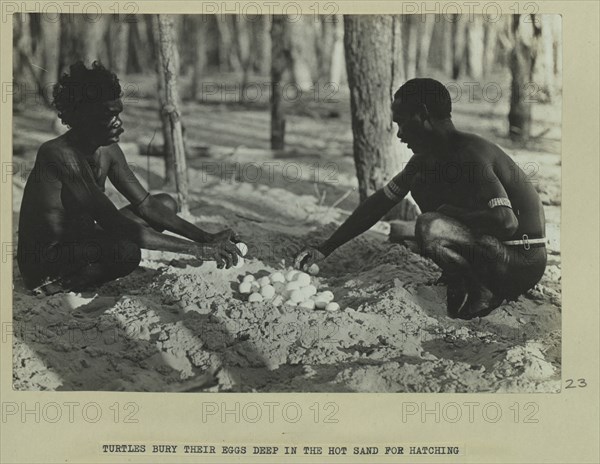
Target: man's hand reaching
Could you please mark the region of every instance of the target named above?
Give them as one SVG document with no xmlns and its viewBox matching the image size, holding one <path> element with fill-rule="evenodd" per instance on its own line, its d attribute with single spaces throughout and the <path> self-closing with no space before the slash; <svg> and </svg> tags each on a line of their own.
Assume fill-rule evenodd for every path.
<svg viewBox="0 0 600 464">
<path fill-rule="evenodd" d="M 322 261 L 326 256 L 316 248 L 312 247 L 308 247 L 301 251 L 296 257 L 294 261 L 294 267 L 303 271 L 307 272 L 309 268 L 312 264 L 318 264 L 318 262 Z"/>
<path fill-rule="evenodd" d="M 222 240 L 221 241 L 204 244 L 197 244 L 196 253 L 195 252 L 196 257 L 203 261 L 216 261 L 218 269 L 224 268 L 228 269 L 237 264 L 240 256 L 241 258 L 241 252 L 231 240 Z"/>
<path fill-rule="evenodd" d="M 242 241 L 237 234 L 231 229 L 227 228 L 220 232 L 213 234 L 210 243 L 228 242 L 237 243 Z"/>
</svg>

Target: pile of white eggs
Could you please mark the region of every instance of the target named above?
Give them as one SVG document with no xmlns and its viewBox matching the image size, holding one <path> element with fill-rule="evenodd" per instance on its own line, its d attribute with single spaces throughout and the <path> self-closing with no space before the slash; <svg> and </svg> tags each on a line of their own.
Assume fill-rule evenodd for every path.
<svg viewBox="0 0 600 464">
<path fill-rule="evenodd" d="M 239 286 L 239 292 L 248 296 L 248 302 L 258 302 L 267 301 L 276 306 L 296 307 L 310 310 L 321 309 L 332 312 L 338 311 L 340 307 L 338 303 L 334 302 L 334 294 L 328 290 L 319 292 L 315 283 L 309 274 L 295 270 L 291 270 L 285 273 L 281 272 L 275 272 L 269 275 L 257 278 L 250 274 L 245 276 Z"/>
</svg>

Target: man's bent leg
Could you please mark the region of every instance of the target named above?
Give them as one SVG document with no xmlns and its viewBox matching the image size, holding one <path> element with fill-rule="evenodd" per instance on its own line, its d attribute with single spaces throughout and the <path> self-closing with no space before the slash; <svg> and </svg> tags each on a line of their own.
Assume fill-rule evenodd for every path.
<svg viewBox="0 0 600 464">
<path fill-rule="evenodd" d="M 60 291 L 78 291 L 99 285 L 127 275 L 137 268 L 141 259 L 141 251 L 138 245 L 131 241 L 122 239 L 116 239 L 108 236 L 100 235 L 96 237 L 76 242 L 58 244 L 53 247 L 53 257 L 40 264 L 47 280 L 35 290 L 50 294 Z"/>
<path fill-rule="evenodd" d="M 496 274 L 508 264 L 505 260 L 496 261 L 503 255 L 499 253 L 499 247 L 504 246 L 496 238 L 488 236 L 476 237 L 467 226 L 455 219 L 438 213 L 427 213 L 422 215 L 417 219 L 416 236 L 423 255 L 431 259 L 442 268 L 444 279 L 448 286 L 448 312 L 451 317 L 460 317 L 469 318 L 470 309 L 483 306 L 495 308 L 501 303 L 494 300 L 494 295 L 489 288 L 489 283 L 493 281 Z"/>
</svg>

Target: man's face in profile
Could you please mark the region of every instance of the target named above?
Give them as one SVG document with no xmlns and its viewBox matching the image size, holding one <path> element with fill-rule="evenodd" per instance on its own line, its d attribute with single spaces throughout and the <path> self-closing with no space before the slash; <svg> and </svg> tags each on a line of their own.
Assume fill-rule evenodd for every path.
<svg viewBox="0 0 600 464">
<path fill-rule="evenodd" d="M 79 125 L 74 127 L 84 136 L 96 145 L 103 146 L 110 145 L 119 141 L 120 135 L 125 131 L 122 127 L 122 122 L 119 116 L 123 109 L 123 104 L 121 98 L 113 100 L 100 102 L 90 107 L 90 110 L 82 114 L 82 119 Z"/>
<path fill-rule="evenodd" d="M 427 143 L 429 130 L 426 128 L 425 123 L 420 113 L 409 107 L 398 100 L 395 100 L 392 105 L 393 121 L 398 124 L 398 128 L 397 137 L 404 143 L 415 153 L 419 153 L 426 149 L 428 145 Z"/>
</svg>

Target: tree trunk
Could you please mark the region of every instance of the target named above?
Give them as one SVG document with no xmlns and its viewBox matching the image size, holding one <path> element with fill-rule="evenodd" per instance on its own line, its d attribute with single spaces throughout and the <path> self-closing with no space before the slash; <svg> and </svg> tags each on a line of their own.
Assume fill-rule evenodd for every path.
<svg viewBox="0 0 600 464">
<path fill-rule="evenodd" d="M 255 34 L 256 52 L 257 54 L 255 62 L 255 70 L 261 77 L 265 77 L 270 73 L 271 55 L 270 24 L 271 16 L 269 15 L 261 15 L 260 20 L 256 23 L 254 28 Z"/>
<path fill-rule="evenodd" d="M 399 16 L 387 15 L 344 15 L 344 38 L 347 75 L 350 88 L 354 157 L 359 186 L 360 199 L 363 201 L 382 186 L 401 169 L 402 164 L 410 156 L 396 139 L 396 131 L 392 121 L 391 107 L 393 94 L 404 77 L 402 71 L 400 21 Z"/>
<path fill-rule="evenodd" d="M 460 14 L 455 14 L 453 20 L 452 27 L 452 54 L 453 58 L 452 71 L 452 79 L 458 79 L 466 66 L 466 25 Z"/>
<path fill-rule="evenodd" d="M 525 141 L 530 137 L 531 125 L 531 116 L 532 90 L 534 65 L 536 57 L 537 41 L 541 32 L 535 24 L 535 15 L 514 15 L 512 23 L 513 47 L 511 55 L 510 66 L 512 76 L 510 109 L 508 117 L 509 123 L 509 136 L 514 140 Z"/>
<path fill-rule="evenodd" d="M 330 70 L 329 81 L 335 85 L 339 86 L 343 78 L 345 65 L 344 48 L 344 34 L 343 15 L 335 15 L 334 24 L 334 36 Z"/>
<path fill-rule="evenodd" d="M 167 114 L 163 109 L 167 106 L 166 95 L 166 84 L 163 61 L 161 53 L 160 37 L 159 22 L 158 15 L 152 15 L 152 40 L 155 42 L 156 58 L 157 85 L 159 106 L 159 117 L 161 121 L 161 125 L 163 138 L 163 153 L 165 165 L 165 178 L 162 188 L 166 190 L 176 190 L 175 165 L 173 138 L 171 135 L 170 122 Z"/>
<path fill-rule="evenodd" d="M 307 17 L 312 22 L 312 16 L 303 17 L 301 21 L 292 22 L 288 21 L 285 28 L 290 52 L 290 65 L 293 81 L 300 90 L 309 90 L 313 84 L 312 70 L 310 59 L 314 56 L 311 52 L 315 49 L 307 43 L 309 35 L 315 31 L 310 29 L 312 25 L 307 21 Z M 316 62 L 314 66 L 316 69 Z"/>
<path fill-rule="evenodd" d="M 235 48 L 237 56 L 241 69 L 241 93 L 242 99 L 245 95 L 245 91 L 249 80 L 249 74 L 253 59 L 252 55 L 255 49 L 254 47 L 250 47 L 249 25 L 243 16 L 234 16 L 233 21 L 233 29 L 235 37 Z"/>
<path fill-rule="evenodd" d="M 432 14 L 424 14 L 426 15 L 421 15 L 419 44 L 418 51 L 417 69 L 420 76 L 426 75 L 428 71 L 428 64 L 432 38 L 436 16 Z"/>
<path fill-rule="evenodd" d="M 408 25 L 408 38 L 407 51 L 406 74 L 407 80 L 416 77 L 417 71 L 418 48 L 419 44 L 419 30 L 418 19 L 419 15 L 411 15 L 408 19 L 407 23 Z"/>
<path fill-rule="evenodd" d="M 104 47 L 102 47 L 104 36 L 108 26 L 105 15 L 93 21 L 89 21 L 82 15 L 77 15 L 77 23 L 81 41 L 81 50 L 78 58 L 84 62 L 86 66 L 90 66 L 96 60 L 103 62 L 107 62 L 104 58 L 108 56 Z"/>
<path fill-rule="evenodd" d="M 271 30 L 271 132 L 271 148 L 275 150 L 283 150 L 285 146 L 285 126 L 286 122 L 282 103 L 282 76 L 288 66 L 289 58 L 289 50 L 287 42 L 286 25 L 286 18 L 282 15 L 273 15 Z"/>
<path fill-rule="evenodd" d="M 539 48 L 536 61 L 535 60 L 534 81 L 539 87 L 538 95 L 543 97 L 546 102 L 550 102 L 555 91 L 554 67 L 554 40 L 553 21 L 554 19 L 552 15 L 541 15 L 536 19 L 540 22 L 541 30 L 541 36 L 538 44 Z"/>
<path fill-rule="evenodd" d="M 201 97 L 202 77 L 205 71 L 207 59 L 207 48 L 206 44 L 207 32 L 207 15 L 195 15 L 193 18 L 195 28 L 194 41 L 195 52 L 193 58 L 193 64 L 191 90 L 191 96 L 193 100 L 197 100 Z"/>
<path fill-rule="evenodd" d="M 466 43 L 467 57 L 467 75 L 473 79 L 481 79 L 483 72 L 484 46 L 484 21 L 482 15 L 474 15 L 473 20 L 469 22 L 466 29 L 467 39 Z"/>
<path fill-rule="evenodd" d="M 44 99 L 49 106 L 53 99 L 53 86 L 57 83 L 59 75 L 59 59 L 60 41 L 61 33 L 60 28 L 61 26 L 59 21 L 51 21 L 41 20 L 43 43 L 43 66 L 45 71 L 41 73 L 41 82 Z"/>
<path fill-rule="evenodd" d="M 126 21 L 127 17 L 124 15 L 113 15 L 112 19 L 109 26 L 109 34 L 107 35 L 110 58 L 110 65 L 113 71 L 119 76 L 125 75 L 128 60 L 130 24 Z"/>
<path fill-rule="evenodd" d="M 498 25 L 495 23 L 486 23 L 485 34 L 484 57 L 484 66 L 483 73 L 485 77 L 493 76 L 494 72 L 494 68 L 496 63 L 496 53 L 498 37 Z"/>
<path fill-rule="evenodd" d="M 178 52 L 174 39 L 173 20 L 171 15 L 158 14 L 159 45 L 159 61 L 162 67 L 162 73 L 164 73 L 165 99 L 161 109 L 166 116 L 169 125 L 167 131 L 174 151 L 170 155 L 175 159 L 175 177 L 180 211 L 185 215 L 189 214 L 188 197 L 188 189 L 187 170 L 182 127 L 177 79 L 179 70 L 179 63 Z"/>
</svg>

